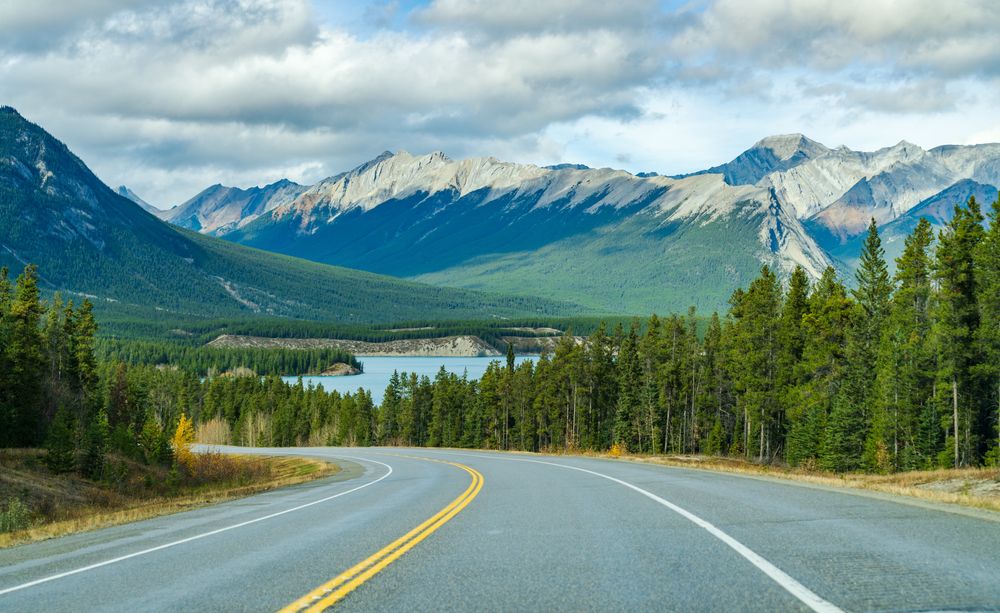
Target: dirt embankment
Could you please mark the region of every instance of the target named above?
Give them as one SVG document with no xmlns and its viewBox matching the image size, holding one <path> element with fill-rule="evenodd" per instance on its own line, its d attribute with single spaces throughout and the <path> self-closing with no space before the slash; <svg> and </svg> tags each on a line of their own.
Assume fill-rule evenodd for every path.
<svg viewBox="0 0 1000 613">
<path fill-rule="evenodd" d="M 339 362 L 332 365 L 321 373 L 319 374 L 322 376 L 350 376 L 357 375 L 361 373 L 359 369 L 349 364 Z"/>
<path fill-rule="evenodd" d="M 394 340 L 385 342 L 369 342 L 353 340 L 313 338 L 302 339 L 257 337 L 251 336 L 223 335 L 210 342 L 207 346 L 218 347 L 309 349 L 326 348 L 335 348 L 352 353 L 357 356 L 382 357 L 494 357 L 502 354 L 476 336 L 452 336 L 439 338 Z"/>
<path fill-rule="evenodd" d="M 146 465 L 123 457 L 109 456 L 109 474 L 101 481 L 86 480 L 75 473 L 55 474 L 45 466 L 45 451 L 36 449 L 2 449 L 0 453 L 0 548 L 150 518 L 304 482 L 334 474 L 340 470 L 335 464 L 297 457 L 227 456 L 215 453 L 196 454 L 197 460 L 189 475 L 187 470 L 173 483 L 169 468 L 158 465 Z"/>
</svg>

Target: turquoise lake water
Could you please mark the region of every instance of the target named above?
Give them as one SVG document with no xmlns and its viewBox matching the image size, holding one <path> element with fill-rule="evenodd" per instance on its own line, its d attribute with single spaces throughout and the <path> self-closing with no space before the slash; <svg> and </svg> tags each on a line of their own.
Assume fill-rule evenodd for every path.
<svg viewBox="0 0 1000 613">
<path fill-rule="evenodd" d="M 490 362 L 497 360 L 503 362 L 505 358 L 487 357 L 364 357 L 358 356 L 358 360 L 363 363 L 364 371 L 361 375 L 336 377 L 312 376 L 302 377 L 304 385 L 322 386 L 326 391 L 353 392 L 360 388 L 370 391 L 376 404 L 380 404 L 384 395 L 384 391 L 394 371 L 412 373 L 433 379 L 442 366 L 448 371 L 460 376 L 466 372 L 470 379 L 479 379 L 485 372 Z M 518 356 L 515 362 L 520 363 L 526 360 L 533 360 L 536 356 Z M 282 377 L 285 381 L 294 383 L 298 377 Z"/>
</svg>

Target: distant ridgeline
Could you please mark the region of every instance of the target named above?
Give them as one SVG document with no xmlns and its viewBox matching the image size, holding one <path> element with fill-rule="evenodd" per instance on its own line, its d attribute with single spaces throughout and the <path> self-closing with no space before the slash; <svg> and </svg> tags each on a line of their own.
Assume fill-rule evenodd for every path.
<svg viewBox="0 0 1000 613">
<path fill-rule="evenodd" d="M 692 304 L 702 311 L 724 308 L 733 288 L 747 285 L 765 263 L 785 281 L 797 264 L 816 282 L 829 264 L 849 278 L 856 268 L 869 218 L 877 219 L 891 263 L 902 250 L 902 242 L 920 218 L 928 219 L 936 231 L 949 222 L 954 205 L 974 196 L 991 203 L 1000 184 L 1000 144 L 937 147 L 927 150 L 907 142 L 869 152 L 827 147 L 798 133 L 764 138 L 729 162 L 692 174 L 674 177 L 568 164 L 545 167 L 501 161 L 491 157 L 455 160 L 438 151 L 424 155 L 388 151 L 355 168 L 306 187 L 285 181 L 245 190 L 214 185 L 160 216 L 176 225 L 251 246 L 313 260 L 448 286 L 530 295 L 580 304 L 596 313 L 635 314 L 682 311 Z"/>
<path fill-rule="evenodd" d="M 202 346 L 224 335 L 281 339 L 337 339 L 381 343 L 391 341 L 442 338 L 460 336 L 476 336 L 502 354 L 512 336 L 522 339 L 550 338 L 567 332 L 576 335 L 589 335 L 603 323 L 627 325 L 634 318 L 628 317 L 546 317 L 491 320 L 421 320 L 400 322 L 391 324 L 359 324 L 355 325 L 281 318 L 203 319 L 160 317 L 156 321 L 116 318 L 107 323 L 102 319 L 101 335 L 126 340 L 167 340 L 172 344 L 185 347 Z M 701 329 L 708 320 L 703 318 Z"/>
</svg>

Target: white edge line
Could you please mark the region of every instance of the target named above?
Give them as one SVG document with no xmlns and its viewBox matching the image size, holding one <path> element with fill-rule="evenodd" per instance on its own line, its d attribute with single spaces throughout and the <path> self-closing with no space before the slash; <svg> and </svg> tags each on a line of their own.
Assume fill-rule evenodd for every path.
<svg viewBox="0 0 1000 613">
<path fill-rule="evenodd" d="M 339 458 L 365 461 L 381 465 L 389 470 L 383 475 L 372 481 L 337 494 L 257 518 L 174 541 L 72 570 L 41 578 L 22 584 L 0 590 L 0 596 L 66 577 L 78 574 L 165 549 L 270 519 L 322 503 L 354 492 L 378 483 L 392 474 L 393 468 L 385 463 L 370 459 L 338 455 Z"/>
<path fill-rule="evenodd" d="M 558 467 L 586 473 L 612 481 L 635 491 L 671 510 L 705 530 L 728 546 L 763 572 L 788 592 L 816 613 L 844 613 L 842 609 L 824 599 L 752 550 L 714 525 L 669 501 L 630 483 L 605 474 L 574 466 L 537 460 L 517 458 L 507 458 L 485 455 L 437 452 L 443 454 L 521 462 L 527 462 Z"/>
</svg>

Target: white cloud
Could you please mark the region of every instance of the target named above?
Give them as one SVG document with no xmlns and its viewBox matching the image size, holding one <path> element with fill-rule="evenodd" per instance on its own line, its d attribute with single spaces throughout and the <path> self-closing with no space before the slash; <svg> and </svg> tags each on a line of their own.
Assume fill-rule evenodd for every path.
<svg viewBox="0 0 1000 613">
<path fill-rule="evenodd" d="M 310 3 L 306 0 L 85 0 L 37 10 L 27 3 L 0 0 L 0 98 L 64 139 L 110 183 L 126 182 L 148 200 L 164 205 L 180 202 L 208 183 L 257 184 L 283 175 L 304 182 L 341 171 L 386 149 L 443 150 L 454 156 L 485 155 L 538 163 L 569 161 L 677 173 L 723 162 L 767 133 L 801 131 L 830 144 L 886 146 L 903 138 L 932 145 L 971 139 L 996 123 L 989 111 L 1000 89 L 999 4 L 991 1 L 785 0 L 711 0 L 668 10 L 656 1 L 516 0 L 501 4 L 479 0 L 437 0 L 407 13 L 399 2 L 374 2 L 365 7 Z"/>
</svg>

